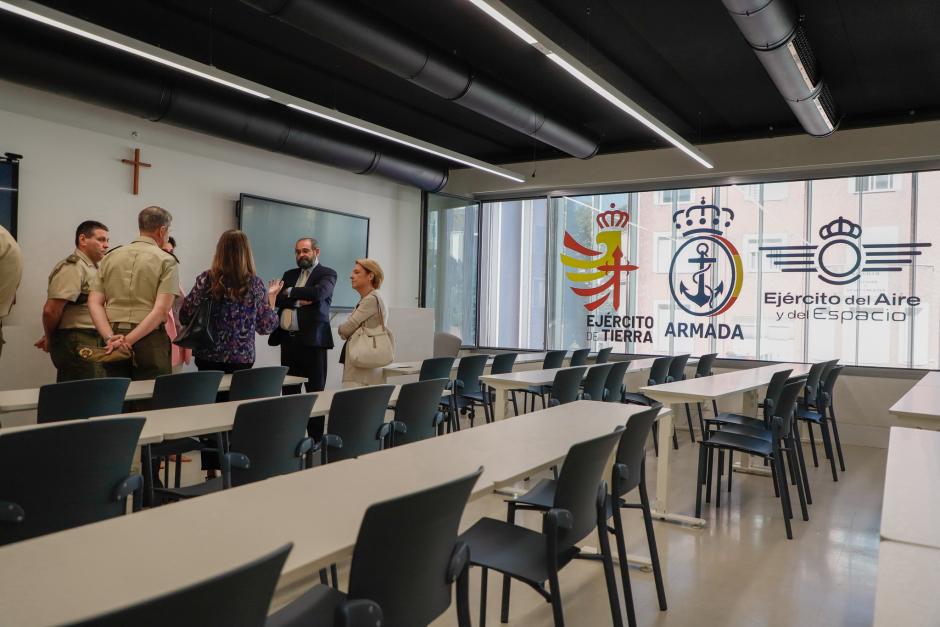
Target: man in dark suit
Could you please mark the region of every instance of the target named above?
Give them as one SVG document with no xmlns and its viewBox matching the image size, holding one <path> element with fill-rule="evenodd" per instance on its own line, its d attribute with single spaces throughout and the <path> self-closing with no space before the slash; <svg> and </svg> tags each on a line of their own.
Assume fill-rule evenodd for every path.
<svg viewBox="0 0 940 627">
<path fill-rule="evenodd" d="M 286 271 L 283 276 L 283 286 L 276 298 L 280 326 L 269 336 L 269 346 L 281 346 L 281 364 L 289 367 L 289 374 L 307 378 L 306 391 L 311 392 L 324 390 L 327 373 L 327 350 L 334 347 L 330 319 L 330 307 L 337 274 L 334 270 L 319 264 L 320 249 L 316 240 L 312 238 L 302 238 L 295 243 L 295 257 L 298 268 Z"/>
</svg>

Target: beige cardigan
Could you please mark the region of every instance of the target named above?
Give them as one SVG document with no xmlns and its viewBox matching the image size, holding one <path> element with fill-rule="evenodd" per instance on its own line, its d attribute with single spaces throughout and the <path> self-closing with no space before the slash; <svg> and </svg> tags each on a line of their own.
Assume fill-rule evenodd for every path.
<svg viewBox="0 0 940 627">
<path fill-rule="evenodd" d="M 359 328 L 363 326 L 367 329 L 374 329 L 382 326 L 382 320 L 387 325 L 388 310 L 378 291 L 374 290 L 360 300 L 355 309 L 338 328 L 339 335 L 346 340 Z M 344 366 L 342 382 L 346 384 L 371 385 L 383 383 L 382 368 L 370 369 L 359 368 L 352 366 L 347 362 Z M 380 306 L 382 313 L 380 318 L 379 311 Z"/>
</svg>

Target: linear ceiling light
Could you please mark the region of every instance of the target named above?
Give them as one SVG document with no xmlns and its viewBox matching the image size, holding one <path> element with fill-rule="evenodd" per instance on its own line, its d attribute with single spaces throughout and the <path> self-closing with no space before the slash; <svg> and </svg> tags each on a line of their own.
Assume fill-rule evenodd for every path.
<svg viewBox="0 0 940 627">
<path fill-rule="evenodd" d="M 510 9 L 499 0 L 467 0 L 522 39 L 541 52 L 552 61 L 590 89 L 618 108 L 632 117 L 703 166 L 710 169 L 714 167 L 701 152 L 584 64 L 579 61 Z"/>
<path fill-rule="evenodd" d="M 106 29 L 28 0 L 0 0 L 0 9 L 165 66 L 260 98 L 271 100 L 292 108 L 328 121 L 464 165 L 520 183 L 526 181 L 523 175 L 423 141 L 290 95 L 229 73 Z"/>
</svg>

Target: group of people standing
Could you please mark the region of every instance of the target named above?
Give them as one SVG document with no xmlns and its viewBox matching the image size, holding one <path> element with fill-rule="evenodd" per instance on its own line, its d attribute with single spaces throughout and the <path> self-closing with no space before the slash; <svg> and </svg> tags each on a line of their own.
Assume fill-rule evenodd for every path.
<svg viewBox="0 0 940 627">
<path fill-rule="evenodd" d="M 74 252 L 57 264 L 49 277 L 47 299 L 42 312 L 44 334 L 34 345 L 50 353 L 59 381 L 111 376 L 148 379 L 171 372 L 173 365 L 189 358 L 183 350 L 174 355 L 171 340 L 190 322 L 206 299 L 211 299 L 212 344 L 192 350 L 199 370 L 221 370 L 227 373 L 252 367 L 255 360 L 255 334 L 269 335 L 268 345 L 281 346 L 281 364 L 289 367 L 289 374 L 307 378 L 307 392 L 323 390 L 327 380 L 327 351 L 334 347 L 329 310 L 338 273 L 319 263 L 320 250 L 316 239 L 309 237 L 298 239 L 294 251 L 297 267 L 286 271 L 281 279 L 266 283 L 257 276 L 249 240 L 241 230 L 227 230 L 219 238 L 210 268 L 199 274 L 191 291 L 180 301 L 179 263 L 173 252 L 176 244 L 169 235 L 172 214 L 158 206 L 143 208 L 138 217 L 139 236 L 128 244 L 109 249 L 109 229 L 99 221 L 83 221 L 76 230 Z M 362 296 L 359 304 L 337 331 L 346 340 L 360 328 L 370 329 L 386 323 L 387 310 L 378 290 L 385 276 L 380 266 L 372 259 L 359 259 L 351 272 L 351 286 Z M 378 383 L 379 371 L 345 366 L 343 376 L 344 386 Z M 0 258 L 11 246 L 0 236 Z M 12 307 L 0 298 L 0 318 Z M 96 347 L 96 359 L 89 360 L 84 347 Z M 123 360 L 116 355 L 132 355 Z"/>
</svg>

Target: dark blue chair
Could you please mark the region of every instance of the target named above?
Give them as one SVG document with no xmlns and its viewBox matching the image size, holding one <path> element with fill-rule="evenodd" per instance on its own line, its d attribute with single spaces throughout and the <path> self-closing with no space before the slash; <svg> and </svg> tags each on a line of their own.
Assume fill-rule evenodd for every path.
<svg viewBox="0 0 940 627">
<path fill-rule="evenodd" d="M 391 423 L 386 423 L 386 427 L 380 435 L 388 439 L 389 446 L 397 446 L 433 437 L 437 434 L 445 419 L 440 407 L 440 399 L 445 388 L 449 381 L 446 377 L 403 384 L 400 388 L 398 398 L 393 409 L 395 417 Z"/>
<path fill-rule="evenodd" d="M 600 401 L 604 400 L 608 375 L 615 364 L 609 363 L 604 363 L 589 367 L 583 381 L 581 395 L 583 399 Z"/>
<path fill-rule="evenodd" d="M 578 349 L 573 351 L 568 365 L 573 367 L 578 366 L 586 365 L 590 350 L 588 347 L 583 349 Z"/>
<path fill-rule="evenodd" d="M 595 361 L 596 364 L 600 364 L 609 362 L 610 355 L 612 351 L 612 347 L 604 347 L 606 348 L 599 349 L 596 356 Z"/>
<path fill-rule="evenodd" d="M 37 422 L 41 424 L 66 420 L 119 414 L 123 413 L 123 404 L 130 381 L 128 378 L 100 378 L 98 379 L 77 380 L 44 385 L 40 387 L 37 411 Z"/>
<path fill-rule="evenodd" d="M 273 397 L 281 395 L 284 381 L 289 369 L 287 366 L 270 366 L 241 370 L 233 372 L 228 397 L 228 401 L 235 401 Z"/>
<path fill-rule="evenodd" d="M 385 431 L 385 414 L 395 385 L 376 385 L 343 390 L 335 393 L 331 403 L 326 431 L 320 442 L 315 445 L 314 450 L 321 452 L 321 464 L 359 457 L 365 454 L 381 450 Z M 310 425 L 308 423 L 308 433 L 313 436 Z"/>
</svg>

